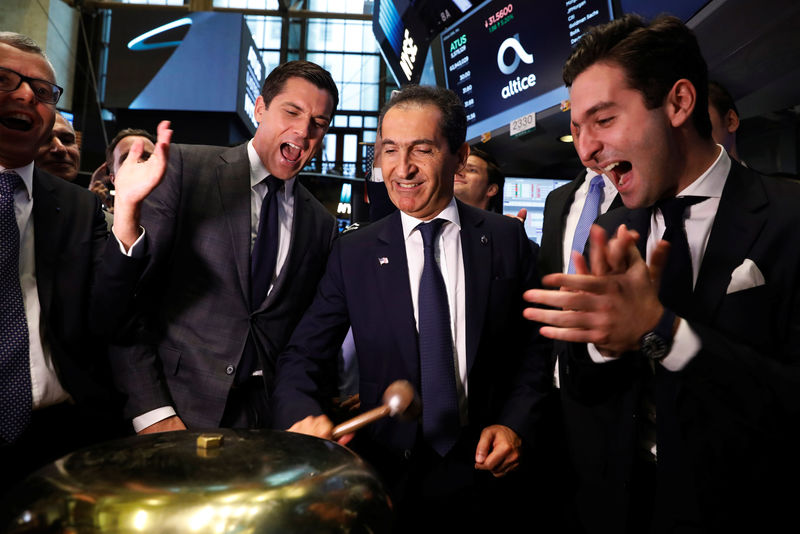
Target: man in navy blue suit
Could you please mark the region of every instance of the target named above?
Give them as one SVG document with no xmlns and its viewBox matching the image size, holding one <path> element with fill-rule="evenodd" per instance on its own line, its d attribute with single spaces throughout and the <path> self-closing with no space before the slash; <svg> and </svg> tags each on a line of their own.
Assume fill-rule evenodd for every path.
<svg viewBox="0 0 800 534">
<path fill-rule="evenodd" d="M 441 88 L 408 86 L 388 103 L 380 115 L 381 166 L 388 193 L 398 212 L 336 241 L 315 298 L 278 362 L 273 411 L 277 427 L 330 439 L 333 424 L 323 411 L 320 391 L 348 329 L 351 325 L 359 362 L 359 394 L 364 411 L 380 405 L 383 392 L 395 379 L 409 380 L 422 395 L 422 421 L 381 420 L 358 431 L 351 444 L 381 475 L 392 495 L 401 532 L 422 519 L 428 527 L 473 528 L 479 523 L 510 518 L 511 500 L 501 501 L 505 490 L 513 486 L 515 476 L 504 477 L 519 466 L 521 445 L 531 439 L 539 402 L 548 386 L 545 358 L 536 356 L 536 331 L 521 319 L 521 291 L 536 284 L 536 273 L 528 240 L 518 220 L 467 206 L 453 198 L 454 174 L 464 165 L 470 147 L 465 143 L 466 123 L 464 108 L 454 93 Z M 426 350 L 430 323 L 428 297 L 420 288 L 427 278 L 423 247 L 423 226 L 443 225 L 432 243 L 446 290 L 445 356 L 448 370 L 431 390 L 429 370 L 432 358 Z M 452 411 L 431 424 L 432 416 L 446 388 L 452 388 Z M 450 440 L 443 448 L 439 439 L 447 433 Z"/>
</svg>

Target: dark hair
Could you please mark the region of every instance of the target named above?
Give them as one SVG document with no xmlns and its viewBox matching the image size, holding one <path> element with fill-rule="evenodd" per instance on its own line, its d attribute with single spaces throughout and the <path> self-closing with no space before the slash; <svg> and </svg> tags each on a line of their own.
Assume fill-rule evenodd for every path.
<svg viewBox="0 0 800 534">
<path fill-rule="evenodd" d="M 113 152 L 120 141 L 126 137 L 135 136 L 148 138 L 152 143 L 156 144 L 156 137 L 148 131 L 142 129 L 126 128 L 117 133 L 108 146 L 106 150 L 106 156 L 107 172 L 111 175 L 114 161 Z"/>
<path fill-rule="evenodd" d="M 490 154 L 474 146 L 471 146 L 469 155 L 478 157 L 487 163 L 488 178 L 489 184 L 496 184 L 498 187 L 498 193 L 490 199 L 489 205 L 489 209 L 498 213 L 502 213 L 502 201 L 505 176 L 500 169 L 495 158 Z"/>
<path fill-rule="evenodd" d="M 423 105 L 432 105 L 438 108 L 442 114 L 439 126 L 446 139 L 451 153 L 455 154 L 465 141 L 467 124 L 464 106 L 456 94 L 452 91 L 443 87 L 433 86 L 409 85 L 399 91 L 385 104 L 379 115 L 378 129 L 381 133 L 383 120 L 386 114 L 391 108 L 399 105 L 406 106 L 410 104 Z"/>
<path fill-rule="evenodd" d="M 696 130 L 703 138 L 710 138 L 711 126 L 707 111 L 708 101 L 708 77 L 707 66 L 693 32 L 676 17 L 665 15 L 658 16 L 649 23 L 637 15 L 629 14 L 600 26 L 594 27 L 581 38 L 563 68 L 563 78 L 567 88 L 571 86 L 577 76 L 594 64 L 602 62 L 619 65 L 625 71 L 628 82 L 632 88 L 642 93 L 648 110 L 661 107 L 668 93 L 678 80 L 687 79 L 694 85 L 697 95 L 693 117 Z"/>
<path fill-rule="evenodd" d="M 294 77 L 301 78 L 326 91 L 330 94 L 333 100 L 332 116 L 338 106 L 339 96 L 338 89 L 329 72 L 315 63 L 303 60 L 297 60 L 284 63 L 273 69 L 267 77 L 262 88 L 261 95 L 267 108 L 275 97 L 282 92 L 288 79 Z"/>
<path fill-rule="evenodd" d="M 709 102 L 716 110 L 721 117 L 723 117 L 727 114 L 728 110 L 733 110 L 738 117 L 739 113 L 732 96 L 725 87 L 718 82 L 710 79 L 709 84 Z"/>
</svg>

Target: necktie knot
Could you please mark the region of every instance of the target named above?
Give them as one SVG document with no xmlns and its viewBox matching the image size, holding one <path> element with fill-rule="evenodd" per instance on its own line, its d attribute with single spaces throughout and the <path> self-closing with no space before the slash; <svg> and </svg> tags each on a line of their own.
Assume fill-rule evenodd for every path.
<svg viewBox="0 0 800 534">
<path fill-rule="evenodd" d="M 596 175 L 591 179 L 590 184 L 589 193 L 596 192 L 599 188 L 601 191 L 604 185 L 603 175 Z"/>
<path fill-rule="evenodd" d="M 271 175 L 269 175 L 262 181 L 267 185 L 268 189 L 267 194 L 274 194 L 278 191 L 282 189 L 285 183 L 284 180 Z"/>
<path fill-rule="evenodd" d="M 696 196 L 683 196 L 662 200 L 655 205 L 663 213 L 666 231 L 665 229 L 664 240 L 671 241 L 674 237 L 674 232 L 678 229 L 683 229 L 683 220 L 686 209 L 690 206 L 706 200 L 708 197 Z"/>
<path fill-rule="evenodd" d="M 22 179 L 15 171 L 3 171 L 0 175 L 0 194 L 13 196 L 14 191 L 22 181 Z"/>
<path fill-rule="evenodd" d="M 433 246 L 436 238 L 439 234 L 446 220 L 437 218 L 429 222 L 420 223 L 416 228 L 419 230 L 423 240 L 423 244 L 425 248 L 429 248 Z"/>
</svg>

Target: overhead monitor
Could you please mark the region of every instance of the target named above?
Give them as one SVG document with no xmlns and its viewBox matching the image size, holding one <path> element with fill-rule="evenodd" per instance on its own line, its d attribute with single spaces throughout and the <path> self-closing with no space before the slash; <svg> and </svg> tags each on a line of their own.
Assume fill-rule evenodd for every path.
<svg viewBox="0 0 800 534">
<path fill-rule="evenodd" d="M 226 112 L 237 114 L 251 132 L 255 132 L 254 107 L 267 71 L 243 15 L 234 13 L 200 12 L 182 13 L 167 9 L 112 9 L 102 102 L 108 108 Z"/>
<path fill-rule="evenodd" d="M 549 108 L 569 98 L 562 79 L 562 68 L 573 47 L 589 27 L 611 21 L 612 9 L 610 0 L 531 1 L 527 0 L 488 0 L 451 26 L 443 33 L 441 38 L 443 62 L 447 87 L 456 92 L 465 104 L 468 117 L 467 139 L 473 140 L 485 133 L 498 129 L 527 114 Z"/>
<path fill-rule="evenodd" d="M 411 83 L 422 83 L 422 70 L 432 40 L 445 28 L 477 6 L 482 0 L 375 0 L 373 8 L 373 33 L 379 46 L 379 50 L 397 85 L 401 86 Z"/>
<path fill-rule="evenodd" d="M 515 215 L 523 208 L 527 209 L 527 217 L 525 223 L 525 230 L 529 238 L 541 244 L 544 206 L 547 195 L 553 190 L 569 182 L 570 179 L 527 178 L 507 177 L 504 184 L 503 197 L 503 214 Z"/>
<path fill-rule="evenodd" d="M 686 22 L 701 10 L 711 0 L 619 0 L 620 9 L 622 13 L 635 13 L 647 19 L 651 19 L 660 14 L 665 13 L 671 14 Z"/>
</svg>

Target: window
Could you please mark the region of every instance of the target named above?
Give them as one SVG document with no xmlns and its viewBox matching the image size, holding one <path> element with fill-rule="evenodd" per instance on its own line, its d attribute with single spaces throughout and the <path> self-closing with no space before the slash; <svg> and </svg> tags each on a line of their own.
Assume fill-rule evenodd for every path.
<svg viewBox="0 0 800 534">
<path fill-rule="evenodd" d="M 185 0 L 121 0 L 121 3 L 128 4 L 136 4 L 157 5 L 180 6 L 185 5 Z"/>
<path fill-rule="evenodd" d="M 371 14 L 373 11 L 373 1 L 369 0 L 308 0 L 308 9 L 312 11 L 345 13 L 362 14 Z"/>
<path fill-rule="evenodd" d="M 250 9 L 279 10 L 279 0 L 213 0 L 213 7 L 228 8 Z"/>
</svg>

